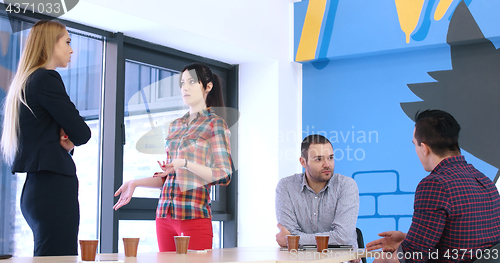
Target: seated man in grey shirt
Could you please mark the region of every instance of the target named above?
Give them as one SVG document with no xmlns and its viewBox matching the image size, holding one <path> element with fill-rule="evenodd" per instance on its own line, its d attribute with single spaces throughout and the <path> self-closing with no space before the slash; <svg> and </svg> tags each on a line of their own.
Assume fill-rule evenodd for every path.
<svg viewBox="0 0 500 263">
<path fill-rule="evenodd" d="M 338 174 L 334 174 L 334 158 L 333 147 L 328 139 L 320 135 L 309 135 L 302 141 L 300 163 L 305 168 L 305 172 L 286 177 L 280 180 L 277 186 L 275 203 L 279 232 L 276 236 L 276 240 L 280 246 L 287 246 L 286 235 L 300 235 L 299 245 L 316 244 L 315 235 L 329 235 L 329 244 L 350 245 L 357 249 L 356 223 L 359 207 L 359 196 L 356 182 L 351 178 Z"/>
</svg>

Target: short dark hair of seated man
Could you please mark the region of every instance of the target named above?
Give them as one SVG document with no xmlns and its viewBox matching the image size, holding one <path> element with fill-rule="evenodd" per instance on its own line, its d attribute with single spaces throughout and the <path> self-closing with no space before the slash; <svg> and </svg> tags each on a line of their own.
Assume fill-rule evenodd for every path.
<svg viewBox="0 0 500 263">
<path fill-rule="evenodd" d="M 422 112 L 417 112 L 415 119 L 416 122 L 415 127 L 415 138 L 419 146 L 422 142 L 426 143 L 437 156 L 442 157 L 449 155 L 460 155 L 460 149 L 458 144 L 459 134 L 461 128 L 460 126 L 453 116 L 446 112 L 439 110 L 427 110 Z"/>
<path fill-rule="evenodd" d="M 317 134 L 312 134 L 314 135 L 310 135 L 304 138 L 301 144 L 301 156 L 307 160 L 308 152 L 309 148 L 311 144 L 327 144 L 327 143 L 333 146 L 329 140 L 325 137 L 321 135 Z"/>
</svg>

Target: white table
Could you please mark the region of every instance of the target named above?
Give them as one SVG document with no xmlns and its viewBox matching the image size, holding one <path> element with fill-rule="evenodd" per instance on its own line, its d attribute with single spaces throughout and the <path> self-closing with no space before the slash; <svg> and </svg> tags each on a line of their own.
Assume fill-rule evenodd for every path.
<svg viewBox="0 0 500 263">
<path fill-rule="evenodd" d="M 177 254 L 174 252 L 150 253 L 138 253 L 137 257 L 125 257 L 124 254 L 98 254 L 95 260 L 103 263 L 120 260 L 126 263 L 163 263 L 167 262 L 172 263 L 225 263 L 248 262 L 271 263 L 311 262 L 320 263 L 334 263 L 348 261 L 357 257 L 359 258 L 365 256 L 350 250 L 342 249 L 332 249 L 325 253 L 320 253 L 315 250 L 298 251 L 294 253 L 286 251 L 282 251 L 277 247 L 241 247 L 237 248 L 216 249 L 203 252 L 195 252 L 189 251 L 188 254 Z M 61 256 L 57 257 L 14 257 L 10 259 L 0 261 L 0 263 L 77 263 L 81 261 L 81 256 Z"/>
</svg>

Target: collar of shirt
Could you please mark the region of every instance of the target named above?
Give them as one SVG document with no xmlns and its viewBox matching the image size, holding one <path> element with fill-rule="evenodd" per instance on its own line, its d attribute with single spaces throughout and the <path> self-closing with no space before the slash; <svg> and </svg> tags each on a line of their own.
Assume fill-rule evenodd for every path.
<svg viewBox="0 0 500 263">
<path fill-rule="evenodd" d="M 303 192 L 305 188 L 306 188 L 313 193 L 316 194 L 314 190 L 307 184 L 307 181 L 305 171 L 302 175 L 302 181 L 301 186 L 302 192 Z M 329 186 L 331 179 L 330 177 L 330 179 L 322 190 L 317 193 L 318 194 L 322 193 L 322 192 L 326 191 L 326 190 Z M 332 176 L 333 178 L 333 173 Z"/>
<path fill-rule="evenodd" d="M 442 167 L 446 167 L 456 163 L 466 162 L 465 159 L 466 158 L 462 155 L 456 155 L 458 156 L 454 156 L 443 159 L 432 171 L 431 174 L 434 173 L 438 172 Z"/>
<path fill-rule="evenodd" d="M 193 121 L 200 117 L 201 116 L 208 116 L 213 113 L 213 110 L 209 108 L 205 108 L 207 109 L 203 109 L 203 110 L 196 113 L 197 115 L 193 120 Z M 190 114 L 189 110 L 181 119 L 183 123 L 187 125 L 188 124 L 187 121 L 190 115 Z"/>
</svg>

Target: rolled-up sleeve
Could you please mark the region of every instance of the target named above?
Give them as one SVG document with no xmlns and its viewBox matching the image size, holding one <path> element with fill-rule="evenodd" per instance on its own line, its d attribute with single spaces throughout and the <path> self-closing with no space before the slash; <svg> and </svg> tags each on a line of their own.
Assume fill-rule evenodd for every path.
<svg viewBox="0 0 500 263">
<path fill-rule="evenodd" d="M 232 171 L 231 165 L 232 159 L 231 161 L 230 140 L 230 132 L 224 120 L 220 119 L 216 119 L 213 123 L 212 132 L 213 135 L 210 139 L 210 144 L 212 155 L 213 160 L 212 175 L 212 184 L 228 185 L 230 183 Z"/>
</svg>

